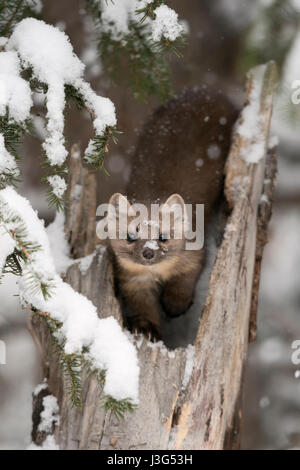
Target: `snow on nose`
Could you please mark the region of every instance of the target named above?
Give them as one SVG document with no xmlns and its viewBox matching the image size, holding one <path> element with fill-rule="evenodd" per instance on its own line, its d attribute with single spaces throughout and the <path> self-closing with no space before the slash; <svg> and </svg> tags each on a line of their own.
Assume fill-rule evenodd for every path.
<svg viewBox="0 0 300 470">
<path fill-rule="evenodd" d="M 144 244 L 144 248 L 148 248 L 152 250 L 154 250 L 154 251 L 159 249 L 159 247 L 156 240 L 149 240 Z"/>
</svg>

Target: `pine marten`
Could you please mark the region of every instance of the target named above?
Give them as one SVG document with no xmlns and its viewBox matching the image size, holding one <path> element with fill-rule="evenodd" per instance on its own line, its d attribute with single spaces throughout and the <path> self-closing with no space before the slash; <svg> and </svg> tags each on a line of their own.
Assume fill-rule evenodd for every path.
<svg viewBox="0 0 300 470">
<path fill-rule="evenodd" d="M 139 137 L 133 160 L 131 173 L 126 193 L 127 199 L 119 193 L 114 194 L 109 201 L 116 211 L 114 217 L 119 218 L 120 202 L 131 208 L 132 203 L 143 203 L 149 208 L 152 203 L 162 203 L 162 208 L 176 204 L 184 208 L 184 204 L 204 204 L 205 224 L 207 224 L 222 191 L 224 165 L 229 149 L 233 124 L 237 117 L 237 110 L 224 93 L 213 91 L 204 86 L 200 88 L 186 90 L 155 111 L 148 121 Z M 163 233 L 161 227 L 162 220 L 161 209 L 156 235 L 151 240 L 150 227 L 147 240 L 139 238 L 139 226 L 128 232 L 125 239 L 108 239 L 108 249 L 113 263 L 115 283 L 122 308 L 124 319 L 129 330 L 142 332 L 156 339 L 161 338 L 160 320 L 162 315 L 174 317 L 184 314 L 192 303 L 196 284 L 204 265 L 204 249 L 185 250 L 185 239 L 176 239 L 172 236 L 176 219 L 173 213 L 170 239 Z"/>
</svg>

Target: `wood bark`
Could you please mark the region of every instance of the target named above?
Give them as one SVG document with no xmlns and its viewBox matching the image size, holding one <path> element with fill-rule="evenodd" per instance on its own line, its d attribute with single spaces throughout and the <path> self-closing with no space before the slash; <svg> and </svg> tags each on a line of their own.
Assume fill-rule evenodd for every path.
<svg viewBox="0 0 300 470">
<path fill-rule="evenodd" d="M 211 449 L 238 448 L 241 406 L 242 377 L 247 355 L 248 337 L 254 337 L 261 260 L 267 232 L 267 226 L 270 215 L 276 159 L 274 151 L 268 152 L 269 131 L 275 82 L 275 67 L 272 62 L 263 68 L 260 107 L 257 117 L 265 150 L 263 158 L 257 163 L 248 165 L 243 158 L 253 143 L 242 137 L 235 131 L 226 167 L 225 194 L 231 211 L 211 274 L 206 301 L 203 310 L 194 346 L 194 367 L 187 384 L 183 387 L 187 363 L 187 351 L 182 347 L 171 352 L 159 344 L 151 344 L 143 337 L 137 344 L 138 355 L 141 372 L 139 393 L 140 403 L 136 411 L 119 421 L 111 412 L 106 412 L 101 405 L 101 395 L 96 379 L 92 376 L 83 376 L 83 408 L 78 410 L 72 407 L 65 389 L 65 380 L 59 370 L 58 359 L 52 352 L 48 335 L 39 321 L 33 320 L 30 328 L 41 352 L 44 369 L 50 392 L 58 398 L 60 409 L 60 426 L 55 429 L 56 440 L 61 449 Z M 95 244 L 95 202 L 93 194 L 95 185 L 78 161 L 71 162 L 70 205 L 66 228 L 75 257 L 84 256 L 94 251 Z M 100 318 L 113 315 L 121 322 L 120 308 L 113 289 L 112 270 L 106 253 L 99 245 L 95 250 L 93 260 L 87 272 L 82 274 L 79 261 L 74 263 L 67 272 L 66 279 L 76 290 L 86 295 L 97 306 Z M 253 85 L 254 75 L 250 72 L 247 80 L 246 93 L 246 105 Z M 74 199 L 74 189 L 77 183 L 84 189 L 79 200 Z M 261 205 L 261 197 L 263 192 L 269 197 L 269 205 Z M 43 439 L 34 431 L 33 436 L 38 444 Z M 35 405 L 35 428 L 39 424 Z M 267 187 L 266 178 L 272 182 Z"/>
</svg>

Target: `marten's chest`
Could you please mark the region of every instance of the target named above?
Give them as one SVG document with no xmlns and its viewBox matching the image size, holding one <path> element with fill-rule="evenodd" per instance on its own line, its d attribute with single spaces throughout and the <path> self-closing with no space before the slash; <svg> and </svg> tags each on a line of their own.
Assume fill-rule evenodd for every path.
<svg viewBox="0 0 300 470">
<path fill-rule="evenodd" d="M 148 270 L 143 273 L 139 273 L 134 275 L 128 275 L 125 281 L 123 281 L 123 287 L 129 292 L 155 291 L 159 291 L 163 282 L 161 278 L 158 274 Z"/>
<path fill-rule="evenodd" d="M 119 281 L 126 289 L 134 291 L 135 290 L 143 290 L 147 289 L 156 290 L 160 289 L 163 284 L 168 280 L 177 272 L 178 264 L 177 258 L 172 258 L 172 259 L 161 262 L 150 266 L 140 265 L 127 260 L 122 260 L 119 264 L 121 268 L 119 272 Z"/>
</svg>

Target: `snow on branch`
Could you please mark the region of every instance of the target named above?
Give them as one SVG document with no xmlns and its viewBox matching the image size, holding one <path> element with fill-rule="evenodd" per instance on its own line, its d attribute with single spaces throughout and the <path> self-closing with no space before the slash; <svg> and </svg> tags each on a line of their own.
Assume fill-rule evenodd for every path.
<svg viewBox="0 0 300 470">
<path fill-rule="evenodd" d="M 166 5 L 163 0 L 116 0 L 112 1 L 102 0 L 87 0 L 87 9 L 96 21 L 99 44 L 99 51 L 102 59 L 107 65 L 113 79 L 117 79 L 120 75 L 120 71 L 124 64 L 124 56 L 127 61 L 129 77 L 129 83 L 134 89 L 137 98 L 144 99 L 152 93 L 158 94 L 164 100 L 170 92 L 170 74 L 165 55 L 171 50 L 180 55 L 178 48 L 182 47 L 186 30 L 185 23 L 179 21 L 177 13 Z"/>
<path fill-rule="evenodd" d="M 26 18 L 16 25 L 11 36 L 6 42 L 3 50 L 0 54 L 0 182 L 4 188 L 6 183 L 15 182 L 17 172 L 14 160 L 16 155 L 11 155 L 10 140 L 14 150 L 21 133 L 26 131 L 32 105 L 32 92 L 36 90 L 43 90 L 46 95 L 47 120 L 46 129 L 47 137 L 42 145 L 52 174 L 46 178 L 51 187 L 49 201 L 56 204 L 59 209 L 62 205 L 66 186 L 62 176 L 66 172 L 65 163 L 68 153 L 65 147 L 64 128 L 64 112 L 66 99 L 73 98 L 89 111 L 92 117 L 95 136 L 90 142 L 85 154 L 86 160 L 97 168 L 102 167 L 104 154 L 107 150 L 108 140 L 113 135 L 116 124 L 116 118 L 114 104 L 107 98 L 98 96 L 83 79 L 84 65 L 74 53 L 72 46 L 67 35 L 54 27 L 34 18 Z M 15 135 L 9 135 L 13 131 Z"/>
<path fill-rule="evenodd" d="M 113 409 L 118 413 L 132 409 L 138 401 L 138 386 L 139 368 L 135 348 L 114 318 L 99 319 L 96 308 L 86 297 L 74 291 L 72 287 L 63 281 L 56 272 L 43 222 L 39 218 L 26 199 L 18 194 L 11 186 L 0 191 L 0 270 L 6 272 L 11 271 L 19 275 L 19 297 L 23 306 L 28 306 L 45 321 L 60 353 L 63 369 L 69 372 L 71 401 L 76 405 L 80 405 L 80 373 L 84 365 L 99 375 L 99 382 L 103 385 L 104 405 Z"/>
<path fill-rule="evenodd" d="M 101 16 L 102 24 L 105 32 L 111 33 L 112 37 L 117 40 L 123 39 L 126 35 L 130 33 L 130 24 L 142 21 L 147 27 L 147 34 L 155 41 L 159 41 L 163 38 L 174 41 L 182 35 L 183 31 L 183 27 L 178 21 L 178 16 L 176 12 L 167 6 L 163 4 L 163 1 L 135 0 L 116 0 L 113 2 L 108 2 L 105 0 L 100 0 Z"/>
</svg>

